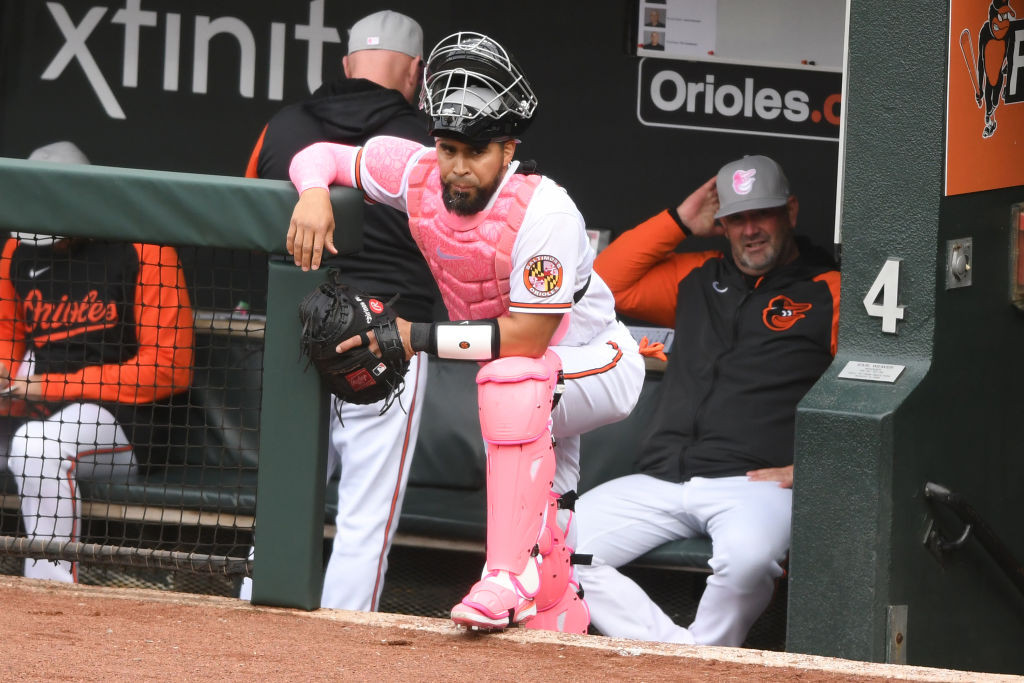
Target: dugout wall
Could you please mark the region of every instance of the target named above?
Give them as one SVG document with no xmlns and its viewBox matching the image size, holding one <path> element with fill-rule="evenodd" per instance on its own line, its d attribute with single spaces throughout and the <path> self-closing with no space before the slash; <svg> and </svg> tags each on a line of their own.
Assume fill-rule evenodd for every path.
<svg viewBox="0 0 1024 683">
<path fill-rule="evenodd" d="M 985 3 L 939 3 L 914 12 L 910 31 L 906 5 L 879 0 L 853 0 L 851 5 L 842 217 L 843 257 L 839 352 L 834 363 L 799 408 L 787 649 L 857 659 L 990 671 L 1024 673 L 1024 575 L 1019 563 L 1024 556 L 1024 461 L 1019 424 L 1024 410 L 1024 367 L 1019 350 L 1024 343 L 1024 319 L 1010 302 L 1012 205 L 1023 200 L 1019 150 L 1024 141 L 1024 119 L 1011 98 L 1012 54 L 996 134 L 983 139 L 984 111 L 977 106 L 957 40 L 962 28 L 975 37 L 989 19 Z M 953 195 L 944 181 L 958 163 L 979 178 L 1007 147 L 1015 158 L 992 189 Z M 962 539 L 966 525 L 931 482 L 950 490 L 979 515 Z M 949 143 L 960 135 L 983 151 L 964 160 Z M 968 116 L 960 121 L 956 106 L 963 99 Z M 955 11 L 966 5 L 964 27 Z"/>
</svg>

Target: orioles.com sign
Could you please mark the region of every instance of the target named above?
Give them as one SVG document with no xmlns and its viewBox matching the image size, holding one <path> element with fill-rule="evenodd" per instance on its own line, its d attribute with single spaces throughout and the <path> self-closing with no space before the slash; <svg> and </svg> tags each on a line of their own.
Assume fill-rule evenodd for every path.
<svg viewBox="0 0 1024 683">
<path fill-rule="evenodd" d="M 823 140 L 838 140 L 841 104 L 841 73 L 801 69 L 772 68 L 722 63 L 673 61 L 661 59 L 642 59 L 639 64 L 638 119 L 644 125 Z"/>
</svg>

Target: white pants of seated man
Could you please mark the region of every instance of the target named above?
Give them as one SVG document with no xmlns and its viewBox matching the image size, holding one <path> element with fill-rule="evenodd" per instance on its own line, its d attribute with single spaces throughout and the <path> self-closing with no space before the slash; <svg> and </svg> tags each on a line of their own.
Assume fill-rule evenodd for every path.
<svg viewBox="0 0 1024 683">
<path fill-rule="evenodd" d="M 338 484 L 338 511 L 336 519 L 336 533 L 326 571 L 321 601 L 321 607 L 373 612 L 378 608 L 388 562 L 388 556 L 398 522 L 417 438 L 427 380 L 428 356 L 419 352 L 412 357 L 405 381 L 405 389 L 386 414 L 380 415 L 383 402 L 366 405 L 342 403 L 340 423 L 332 403 L 330 439 L 327 473 L 328 482 L 340 466 L 341 474 Z M 242 599 L 251 600 L 252 579 L 244 578 L 240 595 Z"/>
<path fill-rule="evenodd" d="M 14 476 L 20 494 L 22 518 L 28 539 L 78 542 L 81 524 L 81 504 L 77 489 L 77 480 L 79 476 L 107 481 L 127 481 L 136 467 L 133 450 L 123 430 L 109 411 L 95 404 L 71 404 L 44 420 L 31 420 L 20 426 L 11 439 L 8 467 Z M 24 574 L 27 578 L 49 579 L 67 582 L 77 582 L 77 562 L 26 559 Z"/>
<path fill-rule="evenodd" d="M 732 646 L 741 646 L 752 624 L 770 602 L 790 540 L 792 491 L 772 482 L 751 482 L 746 477 L 696 478 L 681 484 L 638 474 L 611 480 L 585 493 L 576 504 L 577 552 L 594 554 L 593 565 L 576 567 L 590 609 L 592 624 L 606 636 L 656 641 Z M 638 585 L 615 569 L 668 541 L 707 535 L 712 539 L 713 555 L 709 563 L 712 570 L 692 624 L 687 629 L 674 623 Z"/>
</svg>

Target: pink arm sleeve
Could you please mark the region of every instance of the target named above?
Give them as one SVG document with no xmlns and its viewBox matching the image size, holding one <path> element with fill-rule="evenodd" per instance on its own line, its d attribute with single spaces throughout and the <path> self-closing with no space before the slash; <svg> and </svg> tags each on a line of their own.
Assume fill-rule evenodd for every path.
<svg viewBox="0 0 1024 683">
<path fill-rule="evenodd" d="M 332 183 L 352 187 L 358 187 L 355 168 L 362 148 L 333 143 L 320 142 L 308 146 L 294 156 L 289 167 L 289 176 L 300 195 L 304 190 L 315 187 L 327 189 Z"/>
</svg>

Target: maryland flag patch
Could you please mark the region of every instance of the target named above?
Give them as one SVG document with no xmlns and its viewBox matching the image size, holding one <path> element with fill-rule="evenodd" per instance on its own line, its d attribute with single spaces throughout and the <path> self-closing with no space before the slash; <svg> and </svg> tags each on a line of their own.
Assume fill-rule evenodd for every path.
<svg viewBox="0 0 1024 683">
<path fill-rule="evenodd" d="M 539 255 L 530 259 L 524 270 L 524 284 L 533 295 L 540 297 L 550 297 L 560 290 L 563 280 L 563 267 L 559 260 L 550 255 Z"/>
</svg>

